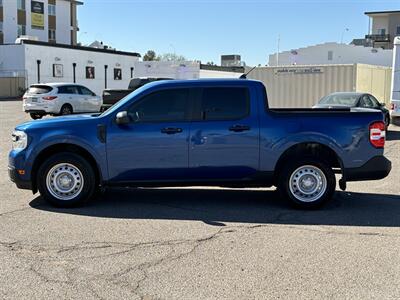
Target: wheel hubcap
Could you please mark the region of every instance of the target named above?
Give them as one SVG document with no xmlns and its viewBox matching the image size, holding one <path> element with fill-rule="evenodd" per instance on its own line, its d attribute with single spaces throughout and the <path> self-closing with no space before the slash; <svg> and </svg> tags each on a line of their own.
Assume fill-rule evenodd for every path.
<svg viewBox="0 0 400 300">
<path fill-rule="evenodd" d="M 67 163 L 58 164 L 52 168 L 47 174 L 46 183 L 47 188 L 51 195 L 60 200 L 68 201 L 74 198 L 81 193 L 84 184 L 84 180 L 81 171 L 75 166 L 71 164 Z"/>
<path fill-rule="evenodd" d="M 314 166 L 308 165 L 299 168 L 293 172 L 290 178 L 290 190 L 293 196 L 300 201 L 305 202 L 310 202 L 317 201 L 325 192 L 327 188 L 327 182 L 325 174 L 318 168 Z"/>
</svg>

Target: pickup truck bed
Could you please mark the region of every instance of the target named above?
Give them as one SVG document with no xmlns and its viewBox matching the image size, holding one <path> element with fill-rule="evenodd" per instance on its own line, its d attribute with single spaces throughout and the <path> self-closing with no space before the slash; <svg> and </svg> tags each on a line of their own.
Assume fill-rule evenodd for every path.
<svg viewBox="0 0 400 300">
<path fill-rule="evenodd" d="M 83 204 L 93 196 L 97 188 L 111 186 L 181 186 L 206 185 L 236 187 L 263 187 L 276 186 L 285 198 L 298 207 L 311 208 L 320 206 L 331 198 L 336 188 L 335 173 L 341 174 L 340 187 L 346 190 L 346 181 L 377 180 L 386 177 L 391 169 L 391 164 L 383 155 L 385 139 L 385 129 L 382 112 L 365 109 L 269 109 L 266 91 L 262 83 L 245 79 L 225 80 L 199 80 L 154 82 L 138 89 L 101 115 L 85 115 L 26 123 L 17 127 L 14 136 L 14 150 L 10 151 L 9 162 L 10 176 L 18 187 L 38 190 L 47 200 L 56 205 L 66 207 Z M 71 192 L 66 193 L 64 189 L 79 183 Z M 71 171 L 63 171 L 63 164 Z M 25 144 L 20 141 L 25 139 L 31 142 Z M 83 179 L 85 189 L 81 189 Z"/>
</svg>

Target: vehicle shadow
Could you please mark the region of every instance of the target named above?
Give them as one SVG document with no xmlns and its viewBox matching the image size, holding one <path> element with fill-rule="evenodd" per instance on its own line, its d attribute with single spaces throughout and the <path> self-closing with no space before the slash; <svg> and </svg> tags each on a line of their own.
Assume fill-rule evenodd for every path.
<svg viewBox="0 0 400 300">
<path fill-rule="evenodd" d="M 387 139 L 387 141 L 391 141 L 400 140 L 400 131 L 390 131 L 390 129 L 387 133 L 386 141 Z"/>
<path fill-rule="evenodd" d="M 105 194 L 84 207 L 80 208 L 66 209 L 55 208 L 49 205 L 39 196 L 30 202 L 30 206 L 36 209 L 50 212 L 104 218 L 173 220 L 202 221 L 208 224 L 218 226 L 224 226 L 224 222 L 315 225 L 370 226 L 379 226 L 396 227 L 400 226 L 400 195 L 371 194 L 340 192 L 336 192 L 334 200 L 320 210 L 308 211 L 294 209 L 274 191 L 259 190 L 207 189 L 198 188 L 194 189 L 178 189 L 118 189 L 110 190 Z"/>
</svg>

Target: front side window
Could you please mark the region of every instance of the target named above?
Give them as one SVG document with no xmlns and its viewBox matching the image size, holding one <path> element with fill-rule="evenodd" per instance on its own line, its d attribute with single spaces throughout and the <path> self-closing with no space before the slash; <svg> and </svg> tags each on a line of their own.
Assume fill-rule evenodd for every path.
<svg viewBox="0 0 400 300">
<path fill-rule="evenodd" d="M 17 33 L 18 37 L 24 35 L 26 35 L 26 26 L 24 25 L 18 25 L 18 31 Z"/>
<path fill-rule="evenodd" d="M 17 0 L 17 9 L 20 10 L 25 10 L 25 0 Z"/>
<path fill-rule="evenodd" d="M 187 89 L 176 89 L 174 90 L 167 90 L 156 92 L 146 96 L 142 99 L 135 103 L 128 109 L 128 113 L 131 119 L 135 122 L 178 122 L 187 120 L 186 114 L 189 94 Z"/>
<path fill-rule="evenodd" d="M 57 15 L 56 14 L 56 6 L 53 4 L 49 4 L 48 7 L 48 15 L 53 16 Z"/>
<path fill-rule="evenodd" d="M 371 95 L 369 95 L 369 98 L 372 103 L 374 108 L 376 108 L 380 107 L 379 101 L 377 99 Z"/>
<path fill-rule="evenodd" d="M 360 103 L 360 107 L 371 108 L 375 107 L 374 106 L 373 102 L 371 100 L 368 95 L 364 95 L 361 99 Z"/>
<path fill-rule="evenodd" d="M 78 88 L 75 86 L 60 86 L 62 87 L 58 87 L 58 94 L 79 94 Z"/>
<path fill-rule="evenodd" d="M 202 120 L 238 120 L 246 117 L 249 113 L 249 96 L 247 88 L 204 88 L 201 101 L 201 115 Z"/>
</svg>

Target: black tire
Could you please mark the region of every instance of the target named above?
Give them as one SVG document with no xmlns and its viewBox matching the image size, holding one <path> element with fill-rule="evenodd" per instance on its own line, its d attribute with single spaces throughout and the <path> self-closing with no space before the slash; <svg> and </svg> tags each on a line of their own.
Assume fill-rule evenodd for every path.
<svg viewBox="0 0 400 300">
<path fill-rule="evenodd" d="M 63 153 L 56 154 L 44 161 L 39 168 L 37 175 L 38 190 L 44 199 L 54 206 L 66 208 L 81 206 L 83 205 L 93 198 L 96 192 L 96 179 L 94 171 L 91 165 L 83 158 L 78 154 L 67 152 L 61 152 Z M 48 183 L 48 176 L 53 169 L 62 164 L 67 164 L 76 168 L 81 173 L 82 177 L 79 183 L 81 183 L 79 187 L 80 191 L 75 195 L 70 196 L 72 199 L 61 199 L 54 196 L 54 184 L 52 189 L 48 187 L 52 185 Z M 61 175 L 57 176 L 61 178 Z M 62 197 L 62 195 L 58 197 Z"/>
<path fill-rule="evenodd" d="M 30 117 L 34 120 L 40 119 L 44 116 L 42 114 L 32 113 L 30 113 Z"/>
<path fill-rule="evenodd" d="M 61 107 L 60 111 L 60 115 L 69 115 L 73 114 L 73 109 L 71 105 L 69 104 L 65 104 Z"/>
<path fill-rule="evenodd" d="M 291 160 L 285 164 L 279 176 L 278 189 L 282 196 L 290 201 L 296 208 L 305 209 L 312 209 L 319 208 L 330 200 L 331 200 L 336 188 L 336 179 L 333 171 L 326 162 L 320 159 L 311 157 L 297 160 Z M 310 173 L 311 177 L 319 172 L 322 172 L 325 178 L 321 177 L 321 185 L 325 187 L 311 195 L 302 194 L 301 190 L 302 189 L 296 186 L 296 174 L 299 175 L 299 169 L 304 167 L 306 171 Z M 311 170 L 307 170 L 307 166 L 311 166 Z M 312 198 L 305 199 L 310 196 Z M 323 181 L 326 184 L 322 184 Z M 302 200 L 298 198 L 304 198 Z"/>
<path fill-rule="evenodd" d="M 391 123 L 390 116 L 386 116 L 385 119 L 385 128 L 387 132 L 389 126 L 390 126 Z"/>
</svg>

